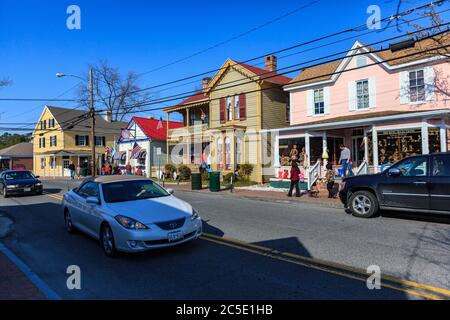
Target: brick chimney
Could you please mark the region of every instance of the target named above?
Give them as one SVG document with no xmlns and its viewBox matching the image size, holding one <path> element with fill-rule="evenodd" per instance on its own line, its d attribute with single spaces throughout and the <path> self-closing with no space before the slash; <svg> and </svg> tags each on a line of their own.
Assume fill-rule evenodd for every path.
<svg viewBox="0 0 450 320">
<path fill-rule="evenodd" d="M 206 77 L 202 79 L 202 88 L 203 92 L 205 92 L 211 79 L 210 77 Z"/>
<path fill-rule="evenodd" d="M 270 55 L 265 57 L 265 67 L 267 71 L 272 72 L 276 72 L 277 70 L 277 57 L 274 55 Z"/>
</svg>

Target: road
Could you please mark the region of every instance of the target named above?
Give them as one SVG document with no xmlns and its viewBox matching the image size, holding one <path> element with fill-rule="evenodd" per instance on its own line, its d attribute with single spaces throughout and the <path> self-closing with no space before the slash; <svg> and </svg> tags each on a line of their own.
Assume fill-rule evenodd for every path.
<svg viewBox="0 0 450 320">
<path fill-rule="evenodd" d="M 20 258 L 52 289 L 64 299 L 425 299 L 450 298 L 450 250 L 450 218 L 387 213 L 376 219 L 356 219 L 341 210 L 307 203 L 295 204 L 233 198 L 225 194 L 211 194 L 179 192 L 175 195 L 191 203 L 200 212 L 204 222 L 206 235 L 195 242 L 171 248 L 134 255 L 124 254 L 115 259 L 105 257 L 96 241 L 82 234 L 68 235 L 64 229 L 60 203 L 61 195 L 73 186 L 61 181 L 44 182 L 47 195 L 1 199 L 0 220 L 12 221 L 10 233 L 0 232 L 0 241 Z M 76 265 L 81 268 L 82 290 L 69 290 L 66 285 L 68 265 Z M 382 275 L 381 290 L 368 290 L 366 282 L 368 275 L 366 271 L 369 266 L 379 266 Z"/>
</svg>

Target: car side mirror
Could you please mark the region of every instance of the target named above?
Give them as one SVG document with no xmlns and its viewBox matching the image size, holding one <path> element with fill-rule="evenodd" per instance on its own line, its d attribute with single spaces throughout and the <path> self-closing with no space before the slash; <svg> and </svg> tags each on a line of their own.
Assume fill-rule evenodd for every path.
<svg viewBox="0 0 450 320">
<path fill-rule="evenodd" d="M 39 174 L 38 176 L 35 176 L 36 179 L 40 178 Z"/>
<path fill-rule="evenodd" d="M 174 194 L 174 190 L 170 188 L 166 190 L 168 191 L 167 192 L 170 194 Z"/>
<path fill-rule="evenodd" d="M 389 171 L 387 172 L 389 176 L 393 177 L 397 177 L 401 176 L 401 171 L 399 169 L 395 168 L 391 168 L 387 170 Z"/>
<path fill-rule="evenodd" d="M 97 205 L 100 203 L 98 198 L 94 197 L 89 197 L 86 199 L 86 203 L 88 204 L 92 204 Z"/>
</svg>

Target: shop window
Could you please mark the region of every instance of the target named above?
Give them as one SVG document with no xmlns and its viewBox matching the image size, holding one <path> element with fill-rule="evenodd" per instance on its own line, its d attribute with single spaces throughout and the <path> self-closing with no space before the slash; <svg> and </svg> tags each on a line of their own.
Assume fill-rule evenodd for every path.
<svg viewBox="0 0 450 320">
<path fill-rule="evenodd" d="M 316 89 L 318 90 L 314 90 L 314 114 L 316 115 L 320 115 L 325 113 L 324 96 L 324 90 L 322 89 Z"/>
<path fill-rule="evenodd" d="M 242 150 L 241 152 L 242 144 L 242 139 L 239 137 L 237 137 L 236 140 L 236 147 L 235 145 L 236 153 L 236 164 L 241 164 L 242 162 Z"/>
<path fill-rule="evenodd" d="M 415 70 L 417 71 L 413 71 L 409 72 L 409 84 L 410 102 L 420 102 L 425 101 L 425 89 L 424 74 L 424 70 Z"/>
<path fill-rule="evenodd" d="M 381 165 L 387 163 L 395 163 L 406 157 L 422 154 L 422 140 L 421 129 L 406 129 L 402 130 L 396 130 L 378 131 L 378 146 L 379 164 Z"/>
<path fill-rule="evenodd" d="M 301 165 L 305 164 L 304 163 L 306 151 L 305 150 L 305 138 L 298 138 L 294 139 L 279 139 L 279 155 L 280 157 L 279 161 L 281 166 L 290 166 L 291 159 L 295 158 L 299 159 Z"/>
<path fill-rule="evenodd" d="M 358 81 L 356 82 L 357 100 L 357 108 L 358 110 L 365 109 L 369 108 L 369 84 L 367 79 L 365 80 Z"/>
<path fill-rule="evenodd" d="M 222 169 L 223 167 L 223 141 L 220 137 L 217 141 L 217 159 L 216 161 L 219 167 L 219 169 Z"/>
<path fill-rule="evenodd" d="M 42 170 L 45 169 L 46 165 L 46 159 L 44 158 L 40 158 L 40 167 Z"/>
<path fill-rule="evenodd" d="M 227 170 L 231 170 L 231 139 L 227 137 L 225 140 L 225 169 Z"/>
<path fill-rule="evenodd" d="M 436 153 L 441 152 L 440 137 L 440 129 L 438 128 L 429 128 L 428 132 L 429 138 L 429 152 L 432 153 Z"/>
</svg>

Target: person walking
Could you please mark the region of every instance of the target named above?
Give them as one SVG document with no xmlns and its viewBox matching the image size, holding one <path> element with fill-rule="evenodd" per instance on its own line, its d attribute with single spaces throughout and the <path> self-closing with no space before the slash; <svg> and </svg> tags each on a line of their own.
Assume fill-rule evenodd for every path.
<svg viewBox="0 0 450 320">
<path fill-rule="evenodd" d="M 294 187 L 295 187 L 296 193 L 296 197 L 300 197 L 299 181 L 300 179 L 300 170 L 298 166 L 298 164 L 296 160 L 293 160 L 291 166 L 290 174 L 290 178 L 291 182 L 290 183 L 290 187 L 288 195 L 288 197 L 292 197 L 292 195 Z"/>
<path fill-rule="evenodd" d="M 351 163 L 351 156 L 350 149 L 348 148 L 343 144 L 341 144 L 340 147 L 341 153 L 339 161 L 340 164 L 342 164 L 343 175 L 344 177 L 347 176 L 347 168 L 350 176 L 352 176 L 353 174 Z"/>
<path fill-rule="evenodd" d="M 71 161 L 68 167 L 68 168 L 70 172 L 71 181 L 72 180 L 74 180 L 75 174 L 75 168 L 76 170 L 75 166 L 72 161 Z"/>
<path fill-rule="evenodd" d="M 126 175 L 131 175 L 132 171 L 132 167 L 131 167 L 130 163 L 126 163 L 128 164 L 125 166 Z"/>
<path fill-rule="evenodd" d="M 331 163 L 327 163 L 326 168 L 327 169 L 326 174 L 326 179 L 328 194 L 329 192 L 328 198 L 335 198 L 336 196 L 335 191 L 334 193 L 335 175 L 335 171 Z"/>
</svg>

